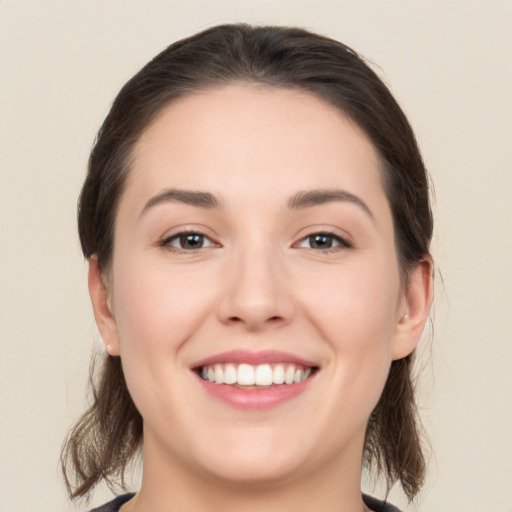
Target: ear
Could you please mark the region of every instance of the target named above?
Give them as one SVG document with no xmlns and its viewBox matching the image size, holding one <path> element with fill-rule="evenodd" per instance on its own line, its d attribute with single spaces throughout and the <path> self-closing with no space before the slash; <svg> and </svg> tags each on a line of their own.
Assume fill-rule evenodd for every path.
<svg viewBox="0 0 512 512">
<path fill-rule="evenodd" d="M 88 287 L 97 326 L 108 354 L 114 356 L 120 356 L 119 342 L 117 332 L 117 325 L 112 310 L 111 290 L 105 283 L 103 279 L 101 266 L 98 264 L 97 255 L 93 255 L 89 259 Z"/>
<path fill-rule="evenodd" d="M 399 309 L 399 313 L 392 346 L 392 359 L 395 360 L 403 358 L 409 355 L 417 346 L 421 338 L 428 316 L 433 297 L 433 265 L 431 259 L 429 258 L 418 263 L 409 274 L 402 302 Z"/>
</svg>

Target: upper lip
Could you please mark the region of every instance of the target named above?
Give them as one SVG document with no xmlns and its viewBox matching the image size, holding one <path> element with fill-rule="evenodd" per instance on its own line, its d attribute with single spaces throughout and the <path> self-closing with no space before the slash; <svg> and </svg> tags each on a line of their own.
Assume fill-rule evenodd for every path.
<svg viewBox="0 0 512 512">
<path fill-rule="evenodd" d="M 233 350 L 222 352 L 193 363 L 191 367 L 196 368 L 215 364 L 230 363 L 240 364 L 243 363 L 254 365 L 283 363 L 290 363 L 300 365 L 307 367 L 318 367 L 316 363 L 293 354 L 281 351 L 270 350 L 258 351 L 257 352 L 244 350 Z"/>
</svg>

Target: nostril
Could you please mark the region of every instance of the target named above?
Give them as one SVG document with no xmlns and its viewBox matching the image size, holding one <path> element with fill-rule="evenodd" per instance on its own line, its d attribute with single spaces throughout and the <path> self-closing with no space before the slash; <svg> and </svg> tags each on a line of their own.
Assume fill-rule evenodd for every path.
<svg viewBox="0 0 512 512">
<path fill-rule="evenodd" d="M 274 316 L 270 317 L 264 322 L 274 323 L 279 322 L 283 319 L 282 318 L 281 316 L 276 315 Z M 236 323 L 244 322 L 243 317 L 233 316 L 228 319 L 229 322 Z"/>
</svg>

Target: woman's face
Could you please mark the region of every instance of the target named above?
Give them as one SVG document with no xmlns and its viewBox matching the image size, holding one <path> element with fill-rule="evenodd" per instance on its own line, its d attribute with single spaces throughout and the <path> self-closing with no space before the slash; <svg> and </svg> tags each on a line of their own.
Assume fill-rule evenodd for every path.
<svg viewBox="0 0 512 512">
<path fill-rule="evenodd" d="M 158 467 L 239 482 L 287 479 L 339 468 L 358 478 L 367 421 L 381 394 L 392 360 L 412 352 L 422 329 L 409 324 L 422 296 L 404 289 L 399 276 L 391 212 L 381 184 L 377 153 L 362 131 L 338 111 L 308 93 L 247 85 L 221 88 L 190 95 L 171 104 L 141 137 L 117 214 L 112 265 L 105 295 L 94 259 L 90 271 L 91 293 L 100 330 L 113 355 L 120 354 L 129 390 L 144 421 L 145 468 Z"/>
</svg>

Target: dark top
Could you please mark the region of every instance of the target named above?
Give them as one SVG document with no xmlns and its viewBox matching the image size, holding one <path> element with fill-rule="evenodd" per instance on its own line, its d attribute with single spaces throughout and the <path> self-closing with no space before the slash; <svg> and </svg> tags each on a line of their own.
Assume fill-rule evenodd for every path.
<svg viewBox="0 0 512 512">
<path fill-rule="evenodd" d="M 395 507 L 387 503 L 367 495 L 363 495 L 363 501 L 373 512 L 401 512 Z M 100 507 L 91 510 L 90 512 L 118 512 L 121 506 L 134 496 L 133 492 L 120 496 L 119 496 L 112 501 Z"/>
</svg>

